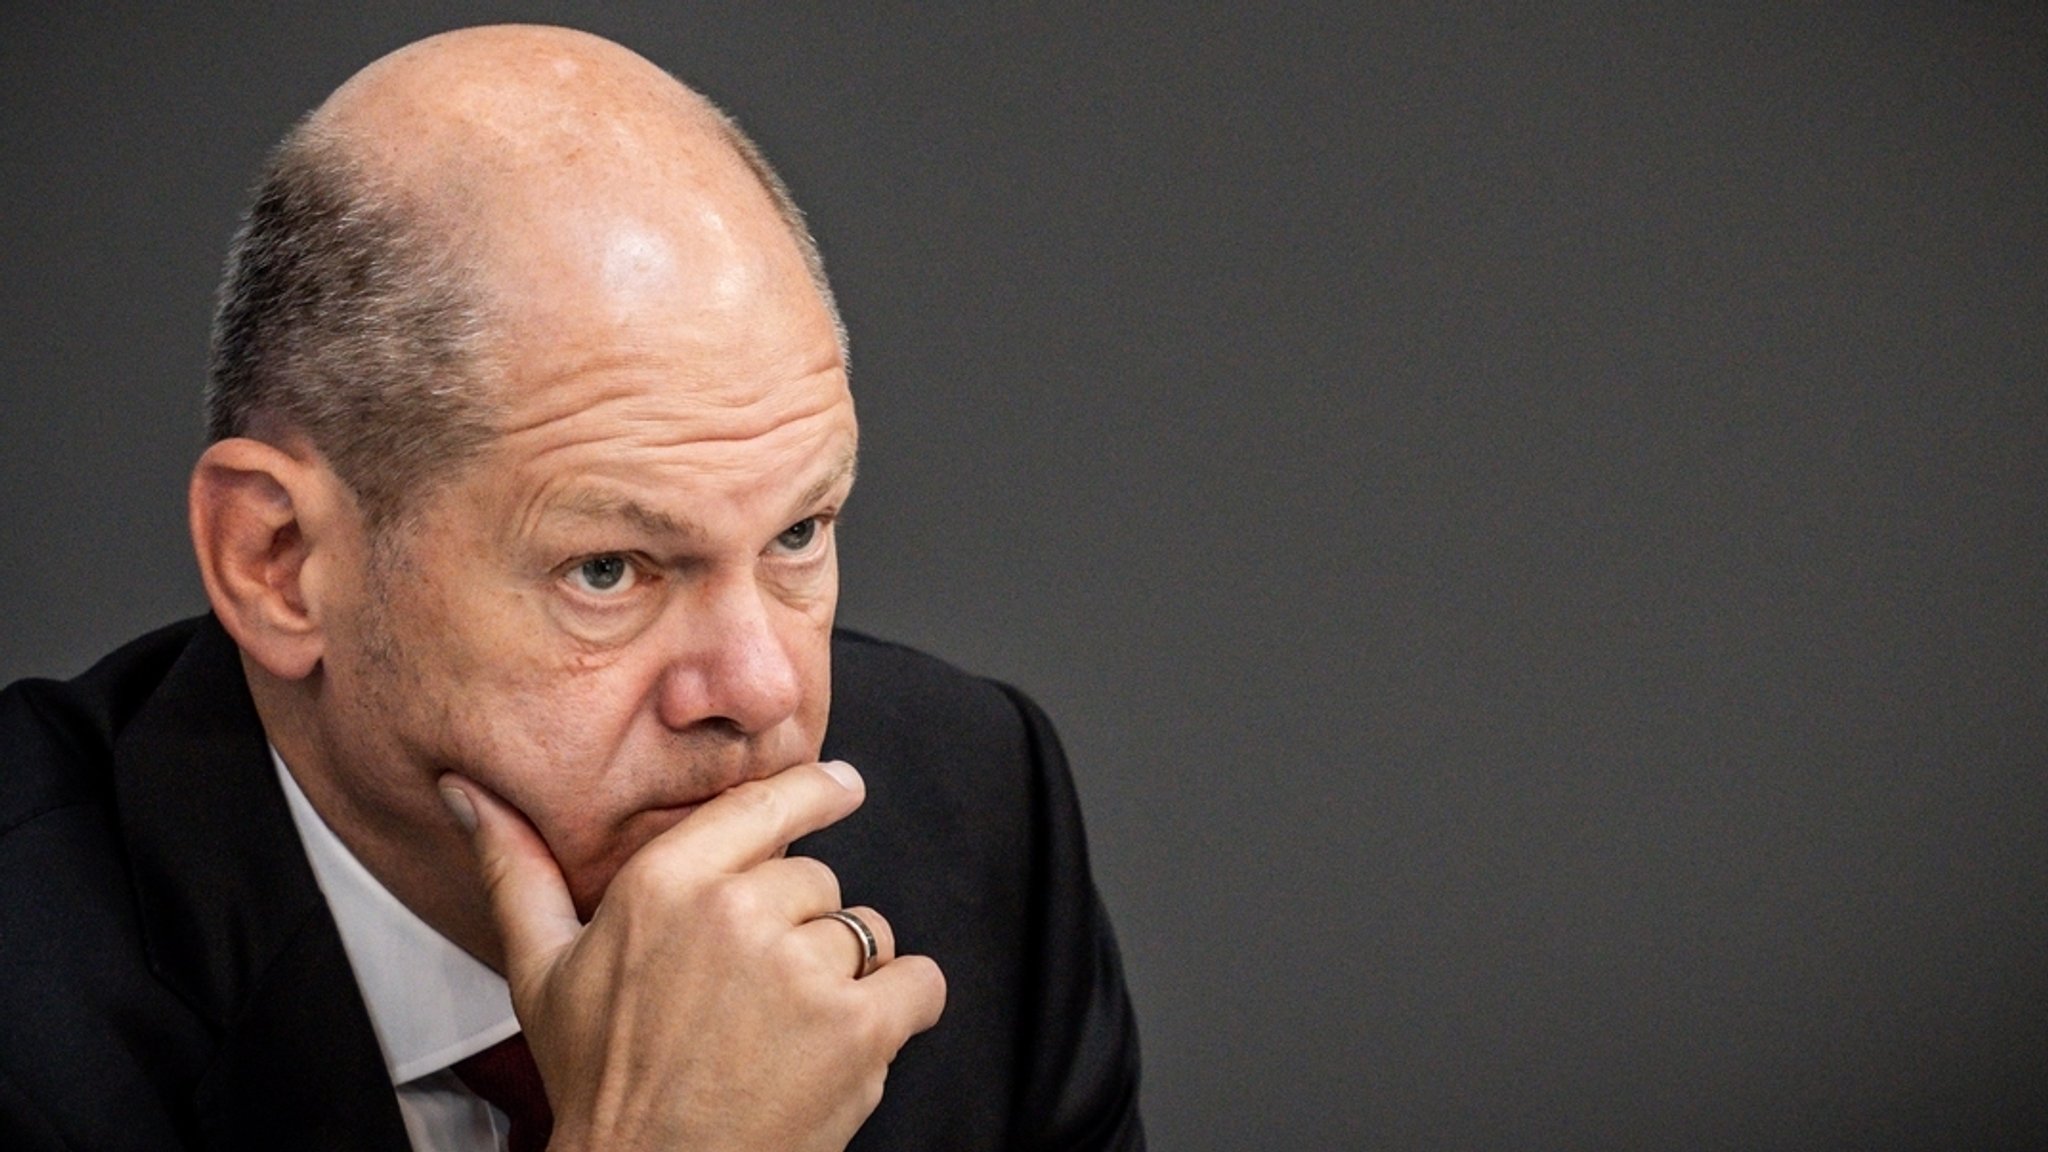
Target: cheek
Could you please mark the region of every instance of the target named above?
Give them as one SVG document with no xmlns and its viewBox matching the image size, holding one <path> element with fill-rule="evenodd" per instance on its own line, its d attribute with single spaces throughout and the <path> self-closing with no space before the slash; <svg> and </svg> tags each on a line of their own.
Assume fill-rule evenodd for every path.
<svg viewBox="0 0 2048 1152">
<path fill-rule="evenodd" d="M 593 665 L 545 644 L 545 632 L 500 612 L 437 612 L 410 620 L 403 655 L 405 675 L 392 677 L 391 714 L 403 716 L 417 757 L 435 774 L 452 768 L 470 775 L 520 809 L 539 813 L 565 810 L 570 800 L 589 791 L 625 738 L 638 704 L 638 691 L 623 668 L 611 663 Z"/>
<path fill-rule="evenodd" d="M 619 756 L 644 710 L 645 688 L 641 677 L 617 663 L 585 668 L 560 658 L 540 664 L 508 665 L 494 673 L 486 668 L 464 694 L 462 723 L 480 769 L 504 775 L 514 803 L 525 797 L 535 803 L 586 794 Z"/>
<path fill-rule="evenodd" d="M 815 758 L 821 745 L 829 714 L 831 695 L 831 639 L 833 615 L 828 605 L 821 617 L 807 622 L 809 626 L 800 639 L 797 660 L 803 687 L 803 698 L 798 715 L 807 757 Z"/>
</svg>

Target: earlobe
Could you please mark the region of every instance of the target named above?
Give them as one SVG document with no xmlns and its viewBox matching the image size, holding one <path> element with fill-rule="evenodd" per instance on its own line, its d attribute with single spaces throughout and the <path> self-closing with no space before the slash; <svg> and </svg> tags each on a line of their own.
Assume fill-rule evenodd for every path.
<svg viewBox="0 0 2048 1152">
<path fill-rule="evenodd" d="M 309 569 L 325 557 L 315 557 L 331 527 L 324 513 L 332 502 L 326 489 L 339 482 L 313 452 L 295 454 L 256 440 L 235 437 L 210 444 L 194 469 L 188 496 L 190 526 L 202 580 L 215 614 L 245 652 L 273 676 L 294 680 L 310 675 L 318 665 L 324 644 L 318 586 Z"/>
</svg>

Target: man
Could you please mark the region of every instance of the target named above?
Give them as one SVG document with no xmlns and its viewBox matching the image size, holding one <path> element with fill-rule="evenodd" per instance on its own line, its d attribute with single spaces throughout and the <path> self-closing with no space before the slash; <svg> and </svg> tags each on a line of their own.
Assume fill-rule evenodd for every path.
<svg viewBox="0 0 2048 1152">
<path fill-rule="evenodd" d="M 0 1145 L 10 1148 L 754 1149 L 1139 1147 L 1135 1037 L 1113 941 L 1090 882 L 1071 786 L 1051 727 L 1023 697 L 891 645 L 835 632 L 835 520 L 853 485 L 856 433 L 841 331 L 814 247 L 780 183 L 725 117 L 642 59 L 602 40 L 557 29 L 488 27 L 402 48 L 351 79 L 286 139 L 260 189 L 224 285 L 208 404 L 213 437 L 190 484 L 191 529 L 212 614 L 142 638 L 72 683 L 23 682 L 0 698 Z"/>
</svg>

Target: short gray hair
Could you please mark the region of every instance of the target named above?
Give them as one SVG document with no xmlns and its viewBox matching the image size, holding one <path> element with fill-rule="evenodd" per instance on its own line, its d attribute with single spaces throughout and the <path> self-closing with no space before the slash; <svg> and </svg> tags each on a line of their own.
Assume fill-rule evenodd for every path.
<svg viewBox="0 0 2048 1152">
<path fill-rule="evenodd" d="M 431 227 L 399 191 L 365 173 L 346 144 L 310 120 L 301 121 L 274 151 L 230 252 L 214 323 L 206 408 L 209 439 L 248 435 L 271 440 L 289 431 L 306 435 L 358 497 L 371 524 L 382 526 L 418 491 L 453 472 L 491 441 L 497 421 L 478 378 L 486 325 L 482 300 L 446 229 Z"/>
<path fill-rule="evenodd" d="M 489 313 L 471 263 L 452 234 L 390 180 L 378 179 L 354 158 L 350 145 L 309 115 L 274 150 L 229 253 L 215 316 L 205 406 L 209 441 L 244 435 L 273 440 L 291 431 L 305 435 L 355 494 L 372 529 L 381 529 L 408 510 L 421 493 L 458 472 L 496 437 L 497 411 L 486 383 Z M 732 119 L 706 101 L 719 133 L 756 177 L 801 251 L 807 270 L 830 315 L 843 359 L 847 336 L 814 239 L 784 182 Z"/>
</svg>

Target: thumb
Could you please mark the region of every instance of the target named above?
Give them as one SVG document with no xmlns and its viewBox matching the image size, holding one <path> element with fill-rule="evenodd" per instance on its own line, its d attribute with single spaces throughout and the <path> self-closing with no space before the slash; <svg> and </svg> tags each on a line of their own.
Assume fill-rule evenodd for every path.
<svg viewBox="0 0 2048 1152">
<path fill-rule="evenodd" d="M 559 867 L 543 840 L 521 813 L 476 783 L 450 772 L 437 782 L 445 804 L 461 825 L 467 829 L 503 944 L 505 976 L 515 990 L 530 986 L 577 937 L 582 927 Z"/>
</svg>

